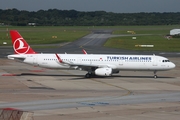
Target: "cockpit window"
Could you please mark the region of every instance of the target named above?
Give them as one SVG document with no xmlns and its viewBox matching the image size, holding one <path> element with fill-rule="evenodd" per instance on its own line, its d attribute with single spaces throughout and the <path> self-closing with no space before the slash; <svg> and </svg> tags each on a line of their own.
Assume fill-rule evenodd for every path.
<svg viewBox="0 0 180 120">
<path fill-rule="evenodd" d="M 164 60 L 161 62 L 171 62 L 168 60 Z"/>
</svg>

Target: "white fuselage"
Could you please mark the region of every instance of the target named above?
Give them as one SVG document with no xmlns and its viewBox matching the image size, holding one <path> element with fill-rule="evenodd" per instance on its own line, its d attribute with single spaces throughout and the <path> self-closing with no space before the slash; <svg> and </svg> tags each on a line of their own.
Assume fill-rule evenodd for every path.
<svg viewBox="0 0 180 120">
<path fill-rule="evenodd" d="M 169 61 L 167 58 L 159 56 L 151 55 L 116 55 L 94 54 L 87 54 L 85 50 L 83 50 L 83 54 L 39 54 L 34 51 L 28 44 L 25 40 L 19 33 L 19 32 L 15 30 L 11 30 L 10 33 L 15 54 L 11 55 L 7 55 L 9 59 L 17 59 L 29 64 L 36 66 L 54 69 L 74 69 L 88 71 L 88 72 L 85 76 L 86 78 L 90 78 L 90 77 L 95 75 L 100 76 L 110 76 L 114 73 L 117 73 L 122 70 L 130 70 L 137 71 L 135 70 L 148 71 L 153 71 L 154 73 L 154 78 L 157 78 L 156 72 L 158 71 L 169 70 L 175 67 L 175 64 Z"/>
<path fill-rule="evenodd" d="M 61 63 L 58 60 L 55 54 L 23 54 L 19 55 L 15 54 L 17 55 L 9 55 L 8 58 L 25 58 L 23 62 L 37 66 L 48 68 L 59 69 L 73 69 L 86 70 L 84 66 L 87 66 L 101 68 L 105 67 L 107 68 L 111 68 L 114 70 L 140 70 L 145 71 L 143 70 L 150 71 L 158 71 L 169 70 L 175 67 L 175 64 L 171 62 L 166 58 L 161 56 L 149 55 L 112 55 L 92 54 L 86 54 L 88 55 L 80 54 L 58 54 L 60 57 L 65 63 Z M 69 63 L 72 65 L 66 64 L 67 63 Z"/>
</svg>

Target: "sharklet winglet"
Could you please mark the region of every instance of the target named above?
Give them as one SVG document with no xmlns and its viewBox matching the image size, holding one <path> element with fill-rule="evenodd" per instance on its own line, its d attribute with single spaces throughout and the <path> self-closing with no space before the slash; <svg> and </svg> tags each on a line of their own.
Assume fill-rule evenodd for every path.
<svg viewBox="0 0 180 120">
<path fill-rule="evenodd" d="M 63 62 L 61 58 L 59 57 L 57 53 L 55 54 L 59 62 L 62 63 Z"/>
</svg>

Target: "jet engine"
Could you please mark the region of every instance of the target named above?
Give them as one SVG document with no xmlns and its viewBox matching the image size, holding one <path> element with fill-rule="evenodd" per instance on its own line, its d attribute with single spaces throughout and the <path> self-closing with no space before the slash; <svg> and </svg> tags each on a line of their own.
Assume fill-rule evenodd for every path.
<svg viewBox="0 0 180 120">
<path fill-rule="evenodd" d="M 95 70 L 95 74 L 99 76 L 111 76 L 112 74 L 112 68 L 98 68 Z"/>
</svg>

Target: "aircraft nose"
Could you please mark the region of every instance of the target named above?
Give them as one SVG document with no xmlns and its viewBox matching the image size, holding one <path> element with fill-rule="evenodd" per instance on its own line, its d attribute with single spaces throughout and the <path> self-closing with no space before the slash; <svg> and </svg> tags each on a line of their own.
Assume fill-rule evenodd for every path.
<svg viewBox="0 0 180 120">
<path fill-rule="evenodd" d="M 176 67 L 176 65 L 175 64 L 171 62 L 170 67 L 172 69 Z"/>
</svg>

